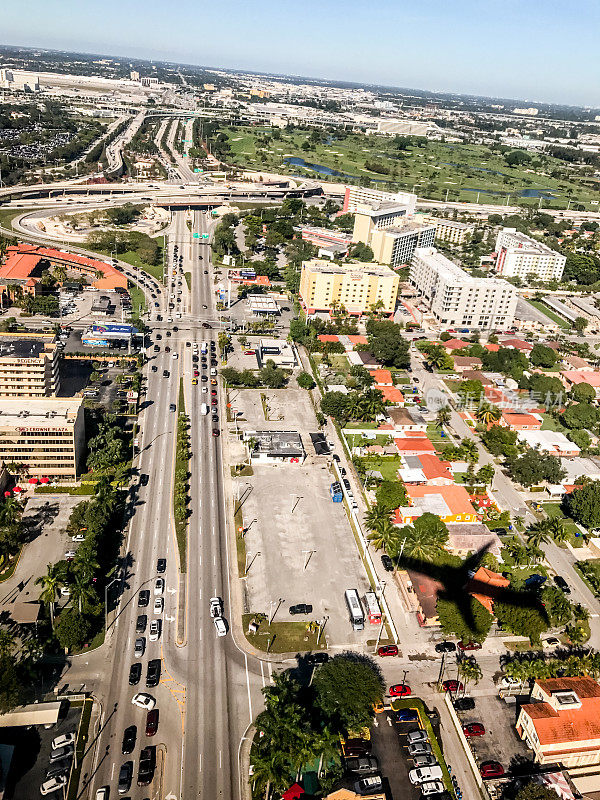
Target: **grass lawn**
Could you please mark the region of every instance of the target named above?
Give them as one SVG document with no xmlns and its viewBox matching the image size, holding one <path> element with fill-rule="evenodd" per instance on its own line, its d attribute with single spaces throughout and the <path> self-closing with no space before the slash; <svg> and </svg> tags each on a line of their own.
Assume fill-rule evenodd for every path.
<svg viewBox="0 0 600 800">
<path fill-rule="evenodd" d="M 346 355 L 339 353 L 328 354 L 331 364 L 330 369 L 338 373 L 342 373 L 347 376 L 349 373 L 350 365 Z M 313 357 L 317 365 L 320 365 L 324 354 L 318 353 L 312 353 Z"/>
<path fill-rule="evenodd" d="M 184 275 L 189 292 L 191 289 L 192 276 L 191 272 L 185 272 Z"/>
<path fill-rule="evenodd" d="M 401 466 L 401 458 L 398 456 L 383 457 L 375 456 L 365 460 L 365 468 L 368 470 L 372 470 L 380 472 L 385 480 L 394 481 L 398 480 L 397 471 Z"/>
<path fill-rule="evenodd" d="M 187 530 L 188 524 L 187 517 L 179 521 L 174 514 L 174 520 L 178 547 L 180 559 L 180 572 L 185 573 L 187 568 L 186 559 L 187 537 Z M 185 409 L 183 383 L 183 379 L 180 379 L 178 406 L 178 414 L 185 414 Z M 177 446 L 175 465 L 175 474 L 179 469 L 189 471 L 189 460 L 185 458 L 180 458 L 176 456 L 179 449 Z M 173 495 L 173 504 L 175 499 L 175 491 L 177 487 L 175 481 Z M 180 435 L 177 428 L 177 443 L 179 443 Z"/>
<path fill-rule="evenodd" d="M 129 281 L 129 291 L 132 303 L 132 313 L 140 316 L 146 308 L 146 302 L 144 292 L 135 284 Z"/>
<path fill-rule="evenodd" d="M 322 633 L 319 645 L 317 646 L 318 629 L 313 631 L 307 630 L 309 622 L 275 621 L 269 626 L 268 620 L 260 621 L 257 633 L 248 633 L 249 623 L 255 618 L 255 614 L 242 614 L 242 622 L 245 635 L 249 643 L 260 650 L 273 653 L 292 653 L 319 650 L 326 650 L 326 637 Z"/>
<path fill-rule="evenodd" d="M 350 422 L 345 425 L 345 429 L 356 429 L 375 430 L 379 428 L 379 423 L 375 422 Z"/>
<path fill-rule="evenodd" d="M 12 221 L 16 217 L 36 210 L 35 208 L 23 209 L 8 208 L 6 209 L 0 210 L 0 226 L 1 226 L 10 230 Z M 13 235 L 17 236 L 17 232 L 15 230 Z"/>
<path fill-rule="evenodd" d="M 547 430 L 557 432 L 565 433 L 568 429 L 560 423 L 561 422 L 548 414 L 544 413 L 541 415 L 543 418 L 543 422 L 540 430 Z"/>
<path fill-rule="evenodd" d="M 556 314 L 547 306 L 543 302 L 531 299 L 526 300 L 538 310 L 550 319 L 561 327 L 566 329 L 571 327 L 566 321 L 562 319 Z"/>
<path fill-rule="evenodd" d="M 137 268 L 149 274 L 162 283 L 163 272 L 162 263 L 155 265 L 151 265 L 141 260 L 137 252 L 133 251 L 128 251 L 118 255 L 119 260 L 124 261 Z"/>
<path fill-rule="evenodd" d="M 580 529 L 570 517 L 566 516 L 559 503 L 542 503 L 542 508 L 550 519 L 558 518 L 564 521 L 565 529 L 570 533 L 569 544 L 574 547 L 580 547 L 584 544 Z"/>
</svg>

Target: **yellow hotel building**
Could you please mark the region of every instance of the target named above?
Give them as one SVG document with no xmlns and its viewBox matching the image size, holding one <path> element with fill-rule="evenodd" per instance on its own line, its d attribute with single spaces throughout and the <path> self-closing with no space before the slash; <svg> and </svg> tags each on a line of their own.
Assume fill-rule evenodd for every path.
<svg viewBox="0 0 600 800">
<path fill-rule="evenodd" d="M 399 286 L 399 276 L 387 266 L 360 262 L 337 264 L 327 260 L 313 259 L 302 264 L 300 284 L 300 300 L 308 316 L 317 312 L 329 311 L 333 308 L 343 306 L 349 314 L 359 316 L 370 311 L 379 304 L 381 311 L 390 315 L 394 313 Z"/>
</svg>

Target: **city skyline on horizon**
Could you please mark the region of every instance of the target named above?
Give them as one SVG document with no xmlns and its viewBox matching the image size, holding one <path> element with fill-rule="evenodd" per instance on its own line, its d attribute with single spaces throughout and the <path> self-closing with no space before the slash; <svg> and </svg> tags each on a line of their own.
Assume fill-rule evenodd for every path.
<svg viewBox="0 0 600 800">
<path fill-rule="evenodd" d="M 559 4 L 530 0 L 525 4 L 512 0 L 504 4 L 504 16 L 492 19 L 492 12 L 484 16 L 475 0 L 460 0 L 449 9 L 441 0 L 430 0 L 426 10 L 387 0 L 379 4 L 377 18 L 364 0 L 333 1 L 324 10 L 313 0 L 305 3 L 305 15 L 316 9 L 322 20 L 314 36 L 307 34 L 305 28 L 290 27 L 290 11 L 271 0 L 264 1 L 259 15 L 238 0 L 228 0 L 217 9 L 199 9 L 189 0 L 182 0 L 175 15 L 167 15 L 158 0 L 149 0 L 142 19 L 130 1 L 106 0 L 102 18 L 94 19 L 94 36 L 90 35 L 89 18 L 73 0 L 31 0 L 31 15 L 24 20 L 15 7 L 3 10 L 4 43 L 9 46 L 165 62 L 229 70 L 447 94 L 466 95 L 589 108 L 600 107 L 600 60 L 592 63 L 594 32 L 600 26 L 600 9 L 589 0 L 581 4 L 589 12 L 565 19 Z M 125 34 L 131 29 L 140 32 L 135 44 Z M 552 71 L 548 71 L 548 42 L 552 43 Z M 373 41 L 364 34 L 366 24 L 373 25 Z M 538 35 L 524 39 L 523 30 L 534 29 Z M 390 23 L 383 29 L 376 26 L 384 16 Z M 323 30 L 337 34 L 323 40 Z M 352 64 L 351 72 L 344 74 L 346 62 Z M 404 49 L 398 59 L 398 45 Z M 400 30 L 400 41 L 393 37 Z M 211 37 L 202 38 L 207 29 Z M 422 58 L 424 45 L 427 59 Z"/>
</svg>

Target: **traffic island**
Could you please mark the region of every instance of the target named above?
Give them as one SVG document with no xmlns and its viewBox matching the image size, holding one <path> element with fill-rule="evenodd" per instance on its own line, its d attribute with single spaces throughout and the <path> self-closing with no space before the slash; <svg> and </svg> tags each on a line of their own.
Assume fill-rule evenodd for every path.
<svg viewBox="0 0 600 800">
<path fill-rule="evenodd" d="M 248 642 L 256 649 L 266 653 L 290 653 L 326 650 L 326 641 L 321 628 L 317 622 L 274 621 L 269 624 L 267 616 L 260 613 L 247 613 L 242 615 L 242 622 L 245 636 Z"/>
</svg>

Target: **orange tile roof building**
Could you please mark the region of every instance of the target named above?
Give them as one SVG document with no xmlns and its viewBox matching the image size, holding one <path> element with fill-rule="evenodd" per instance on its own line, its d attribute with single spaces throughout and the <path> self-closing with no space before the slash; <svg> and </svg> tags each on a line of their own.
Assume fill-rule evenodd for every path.
<svg viewBox="0 0 600 800">
<path fill-rule="evenodd" d="M 529 430 L 540 430 L 542 425 L 542 420 L 531 414 L 520 412 L 511 412 L 504 410 L 499 421 L 499 425 L 510 429 L 514 431 Z"/>
<path fill-rule="evenodd" d="M 392 386 L 387 386 L 377 385 L 376 388 L 382 393 L 384 401 L 396 405 L 400 405 L 404 403 L 404 395 L 399 388 Z"/>
<path fill-rule="evenodd" d="M 406 485 L 406 493 L 410 502 L 410 506 L 397 509 L 394 513 L 393 521 L 398 524 L 405 524 L 412 521 L 427 512 L 437 515 L 444 523 L 474 523 L 479 521 L 479 517 L 472 504 L 465 488 L 457 485 L 430 486 L 426 485 Z"/>
<path fill-rule="evenodd" d="M 90 258 L 58 249 L 41 247 L 21 243 L 7 248 L 5 261 L 0 267 L 0 285 L 7 287 L 21 286 L 24 292 L 34 294 L 41 277 L 43 262 L 47 262 L 51 265 L 59 265 L 79 272 L 95 280 L 91 281 L 98 289 L 108 291 L 118 288 L 127 289 L 127 277 L 111 265 L 98 259 Z M 101 273 L 102 277 L 96 277 L 97 273 Z"/>
<path fill-rule="evenodd" d="M 589 676 L 536 680 L 531 695 L 532 702 L 522 706 L 516 724 L 518 734 L 534 752 L 536 762 L 540 764 L 559 763 L 570 769 L 588 767 L 597 774 L 600 763 L 600 685 Z M 600 776 L 597 781 L 600 789 Z"/>
<path fill-rule="evenodd" d="M 509 586 L 510 580 L 506 578 L 502 575 L 484 567 L 479 567 L 475 573 L 467 586 L 467 591 L 487 609 L 493 615 L 493 605 L 494 595 L 499 591 L 501 591 Z"/>
</svg>

